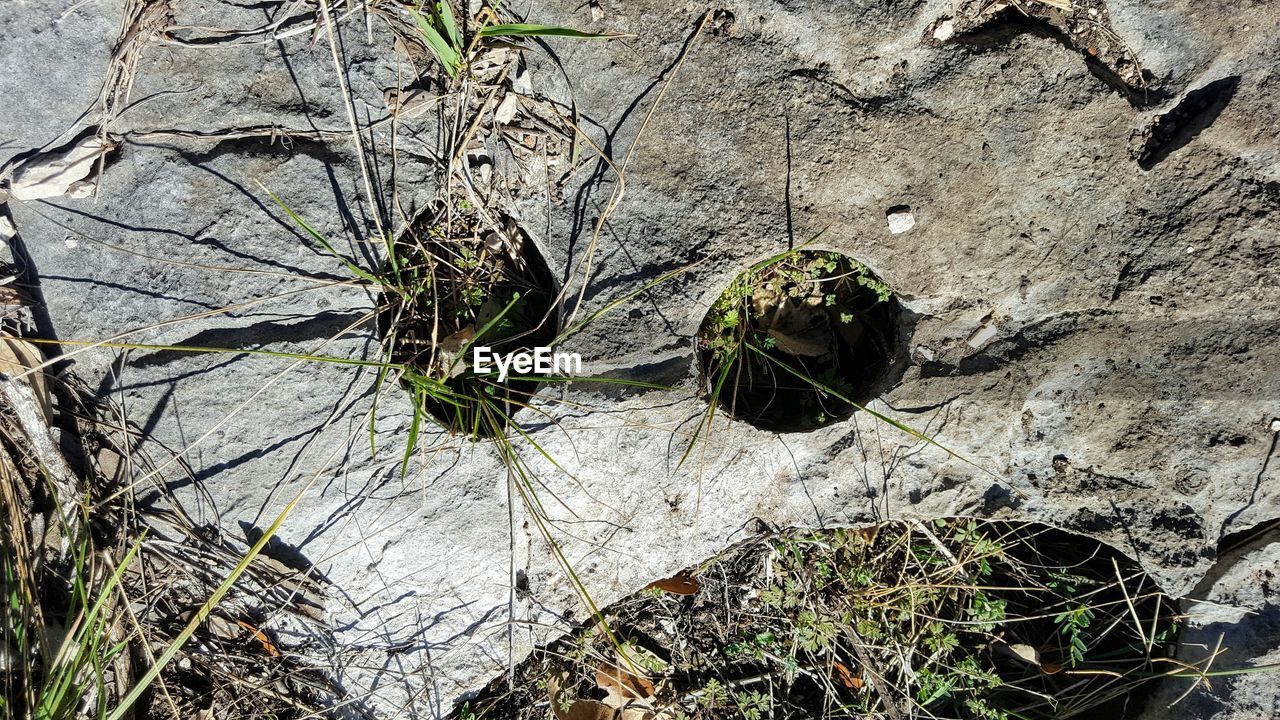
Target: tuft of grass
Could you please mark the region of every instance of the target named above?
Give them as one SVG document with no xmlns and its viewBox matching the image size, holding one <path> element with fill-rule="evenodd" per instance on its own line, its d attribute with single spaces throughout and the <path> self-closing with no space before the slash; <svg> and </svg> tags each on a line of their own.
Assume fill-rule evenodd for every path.
<svg viewBox="0 0 1280 720">
<path fill-rule="evenodd" d="M 895 338 L 887 333 L 895 332 L 891 290 L 864 265 L 839 253 L 806 251 L 798 248 L 758 262 L 734 279 L 710 309 L 698 336 L 706 373 L 730 391 L 719 395 L 730 411 L 771 429 L 802 430 L 831 423 L 862 405 L 847 398 L 863 392 L 893 357 Z M 804 372 L 820 379 L 793 387 L 786 382 L 790 375 L 774 373 L 769 358 L 807 367 Z"/>
<path fill-rule="evenodd" d="M 496 23 L 497 12 L 488 6 L 479 14 L 480 22 L 472 33 L 470 42 L 465 42 L 463 28 L 459 24 L 448 0 L 430 2 L 420 10 L 408 10 L 415 23 L 420 38 L 436 59 L 450 79 L 456 80 L 465 75 L 474 58 L 484 50 L 485 41 L 507 38 L 561 37 L 579 39 L 609 39 L 623 36 L 613 33 L 592 33 L 561 26 L 524 23 Z"/>
<path fill-rule="evenodd" d="M 8 666 L 0 709 L 4 717 L 26 717 L 44 720 L 72 720 L 87 712 L 96 717 L 104 714 L 113 697 L 104 678 L 122 673 L 124 666 L 117 663 L 129 644 L 118 637 L 120 580 L 140 547 L 141 537 L 116 564 L 92 537 L 87 501 L 54 500 L 62 510 L 73 503 L 83 522 L 68 536 L 69 552 L 61 559 L 40 557 L 45 549 L 31 547 L 26 530 L 33 526 L 17 502 L 20 478 L 9 470 L 15 466 L 6 460 L 3 476 L 4 526 L 0 547 L 0 585 L 3 589 L 0 624 Z"/>
</svg>

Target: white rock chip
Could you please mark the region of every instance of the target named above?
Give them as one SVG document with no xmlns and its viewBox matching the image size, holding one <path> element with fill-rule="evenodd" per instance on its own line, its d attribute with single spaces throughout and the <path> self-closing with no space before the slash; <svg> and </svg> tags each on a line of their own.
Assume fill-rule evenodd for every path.
<svg viewBox="0 0 1280 720">
<path fill-rule="evenodd" d="M 995 324 L 985 323 L 972 332 L 966 343 L 975 349 L 980 349 L 989 343 L 997 336 L 999 329 Z"/>
<path fill-rule="evenodd" d="M 909 209 L 888 213 L 887 220 L 889 231 L 893 234 L 899 234 L 904 233 L 912 229 L 917 224 L 912 213 Z"/>
<path fill-rule="evenodd" d="M 518 107 L 518 99 L 516 94 L 508 92 L 494 112 L 494 120 L 497 125 L 502 126 L 510 124 L 514 119 L 517 113 Z"/>
<path fill-rule="evenodd" d="M 953 21 L 949 18 L 939 23 L 934 29 L 933 36 L 935 40 L 942 42 L 949 40 L 955 34 Z"/>
</svg>

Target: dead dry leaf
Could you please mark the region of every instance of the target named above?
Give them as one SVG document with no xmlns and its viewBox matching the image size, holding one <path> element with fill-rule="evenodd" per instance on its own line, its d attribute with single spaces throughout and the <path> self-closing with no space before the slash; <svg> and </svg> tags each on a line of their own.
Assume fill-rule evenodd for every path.
<svg viewBox="0 0 1280 720">
<path fill-rule="evenodd" d="M 604 701 L 608 705 L 619 708 L 624 707 L 632 701 L 644 701 L 653 698 L 656 692 L 653 683 L 646 679 L 616 666 L 608 664 L 600 664 L 597 669 L 595 678 L 598 686 L 608 694 Z"/>
<path fill-rule="evenodd" d="M 269 656 L 276 657 L 280 656 L 280 652 L 276 646 L 271 642 L 264 632 L 251 624 L 241 620 L 235 621 L 260 643 Z"/>
<path fill-rule="evenodd" d="M 870 545 L 874 543 L 878 536 L 880 529 L 879 525 L 863 527 L 853 529 L 853 533 L 866 544 Z"/>
<path fill-rule="evenodd" d="M 92 173 L 97 162 L 116 147 L 113 143 L 95 135 L 91 135 L 68 147 L 33 156 L 16 169 L 11 176 L 9 192 L 13 198 L 24 201 L 61 197 Z"/>
<path fill-rule="evenodd" d="M 229 641 L 233 641 L 240 637 L 241 631 L 235 622 L 215 614 L 208 616 L 205 622 L 205 627 L 209 635 L 221 640 Z M 194 615 L 194 611 L 187 611 L 184 616 Z"/>
<path fill-rule="evenodd" d="M 767 334 L 775 341 L 780 350 L 798 357 L 820 357 L 831 353 L 835 346 L 834 337 L 824 308 L 809 302 L 809 298 L 788 297 L 780 301 L 769 315 L 759 315 L 765 322 Z"/>
<path fill-rule="evenodd" d="M 825 336 L 795 336 L 789 335 L 775 328 L 770 328 L 767 332 L 769 337 L 773 339 L 779 349 L 791 355 L 799 357 L 819 357 L 829 354 L 830 347 Z"/>
<path fill-rule="evenodd" d="M 598 701 L 589 699 L 577 699 L 567 705 L 562 702 L 560 697 L 562 684 L 567 678 L 566 672 L 548 677 L 547 688 L 553 719 L 558 720 L 615 720 L 617 712 L 615 708 L 606 705 Z"/>
<path fill-rule="evenodd" d="M 43 355 L 37 347 L 26 341 L 6 334 L 0 336 L 0 373 L 12 377 L 23 373 L 43 363 Z M 45 376 L 42 372 L 33 372 L 23 378 L 31 388 L 47 425 L 52 424 L 52 398 L 48 388 Z"/>
<path fill-rule="evenodd" d="M 1026 644 L 1014 644 L 1010 645 L 1003 645 L 1002 649 L 1004 653 L 1012 658 L 1020 660 L 1026 663 L 1037 667 L 1041 666 L 1040 654 L 1036 648 Z"/>
<path fill-rule="evenodd" d="M 561 711 L 557 705 L 553 704 L 557 720 L 614 720 L 617 713 L 616 709 L 598 701 L 587 699 L 577 699 L 569 706 L 567 710 Z"/>
<path fill-rule="evenodd" d="M 681 573 L 669 578 L 663 579 L 652 582 L 645 586 L 644 590 L 656 589 L 676 595 L 691 595 L 696 593 L 701 586 L 696 579 L 685 573 Z"/>
<path fill-rule="evenodd" d="M 848 689 L 860 689 L 864 686 L 864 682 L 860 675 L 855 673 L 842 663 L 836 661 L 833 665 L 833 677 Z"/>
</svg>

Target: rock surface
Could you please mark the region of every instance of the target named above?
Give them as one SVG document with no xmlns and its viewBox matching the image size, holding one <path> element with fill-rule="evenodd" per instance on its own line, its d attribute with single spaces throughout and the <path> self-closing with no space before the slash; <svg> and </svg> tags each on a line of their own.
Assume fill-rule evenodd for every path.
<svg viewBox="0 0 1280 720">
<path fill-rule="evenodd" d="M 534 21 L 633 34 L 613 43 L 558 40 L 528 54 L 534 93 L 578 106 L 584 131 L 626 167 L 626 196 L 599 236 L 581 318 L 666 272 L 703 262 L 618 308 L 564 342 L 594 374 L 664 384 L 666 392 L 585 383 L 544 390 L 524 429 L 563 469 L 518 440 L 566 555 L 597 603 L 606 603 L 740 539 L 751 520 L 813 526 L 956 514 L 1032 519 L 1094 534 L 1131 553 L 1173 593 L 1191 593 L 1213 565 L 1220 537 L 1280 517 L 1280 466 L 1271 422 L 1280 411 L 1280 141 L 1275 132 L 1280 65 L 1280 7 L 1270 2 L 1108 2 L 1111 25 L 1155 80 L 1148 107 L 1106 85 L 1055 28 L 1008 12 L 939 40 L 938 24 L 959 15 L 948 2 L 745 0 L 727 5 L 694 37 L 703 6 L 648 0 L 606 1 L 599 19 L 581 2 L 540 3 Z M 109 2 L 86 3 L 58 23 L 63 3 L 33 0 L 0 5 L 4 60 L 1 158 L 103 122 L 122 143 L 91 198 L 8 204 L 45 301 L 45 323 L 62 341 L 121 341 L 376 357 L 375 292 L 358 284 L 270 201 L 264 186 L 366 267 L 378 267 L 371 212 L 327 38 L 302 32 L 280 41 L 182 47 L 201 27 L 255 28 L 268 22 L 261 8 L 172 0 L 135 60 L 130 110 L 73 124 L 97 100 L 119 20 Z M 77 372 L 122 401 L 158 456 L 181 450 L 191 475 L 170 464 L 163 475 L 229 535 L 267 526 L 295 492 L 315 480 L 281 533 L 331 582 L 336 647 L 313 649 L 370 708 L 433 716 L 585 611 L 525 509 L 510 507 L 509 476 L 493 447 L 432 435 L 406 475 L 400 475 L 410 404 L 395 388 L 376 396 L 374 371 L 254 355 L 70 348 Z M 911 352 L 900 381 L 874 407 L 934 436 L 969 464 L 861 414 L 808 434 L 774 434 L 722 420 L 682 465 L 683 446 L 707 406 L 698 384 L 693 337 L 711 302 L 745 266 L 823 232 L 816 244 L 863 261 L 898 293 L 910 318 L 902 332 Z M 594 226 L 617 182 L 611 169 L 591 162 L 569 178 L 526 177 L 507 202 L 576 294 Z M 378 198 L 397 193 L 407 215 L 431 198 L 438 115 L 435 111 L 361 134 Z M 384 24 L 343 21 L 339 56 L 358 123 L 386 117 L 386 90 L 407 88 L 413 78 Z M 1198 718 L 1250 718 L 1276 702 L 1273 682 L 1214 685 L 1218 704 L 1192 699 Z M 1265 663 L 1280 644 L 1271 625 L 1237 661 Z M 906 204 L 916 221 L 910 232 L 890 234 L 885 212 Z M 1222 594 L 1252 581 L 1226 572 Z"/>
</svg>

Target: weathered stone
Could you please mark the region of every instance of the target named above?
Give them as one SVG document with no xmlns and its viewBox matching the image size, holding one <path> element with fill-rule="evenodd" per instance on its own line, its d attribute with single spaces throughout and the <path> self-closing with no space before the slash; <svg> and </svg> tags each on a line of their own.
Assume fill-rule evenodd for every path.
<svg viewBox="0 0 1280 720">
<path fill-rule="evenodd" d="M 1109 2 L 1110 19 L 1168 97 L 1146 111 L 1092 75 L 1081 53 L 1020 25 L 958 33 L 939 44 L 929 28 L 955 12 L 947 2 L 741 2 L 693 42 L 682 66 L 672 66 L 700 20 L 702 5 L 637 0 L 611 4 L 599 20 L 580 2 L 543 3 L 534 21 L 632 33 L 626 43 L 549 40 L 557 59 L 528 51 L 533 91 L 578 107 L 583 129 L 620 164 L 634 145 L 623 201 L 602 226 L 580 319 L 665 272 L 704 260 L 669 282 L 644 292 L 565 341 L 593 374 L 669 385 L 653 391 L 588 383 L 544 389 L 524 429 L 563 469 L 517 438 L 563 551 L 599 604 L 706 557 L 743 534 L 753 517 L 778 525 L 823 525 L 954 514 L 1032 519 L 1095 534 L 1132 554 L 1173 593 L 1189 593 L 1211 566 L 1220 536 L 1280 516 L 1272 422 L 1280 401 L 1279 143 L 1274 132 L 1280 52 L 1275 4 L 1259 4 L 1246 19 L 1232 4 Z M 426 716 L 478 686 L 539 639 L 586 613 L 523 506 L 508 514 L 512 479 L 493 447 L 433 436 L 402 478 L 410 403 L 395 387 L 373 400 L 374 371 L 260 356 L 95 350 L 74 355 L 80 373 L 119 399 L 155 445 L 185 451 L 193 480 L 169 466 L 165 478 L 186 493 L 201 518 L 237 535 L 242 522 L 260 530 L 309 479 L 317 480 L 280 533 L 332 582 L 331 617 L 339 644 L 326 658 L 352 693 L 385 710 L 411 701 Z M 137 63 L 134 99 L 165 92 L 119 118 L 120 154 L 101 177 L 96 197 L 10 205 L 54 329 L 62 339 L 123 340 L 376 358 L 375 289 L 315 282 L 350 275 L 274 206 L 259 182 L 366 268 L 380 267 L 370 207 L 325 35 L 302 34 L 280 42 L 197 49 L 149 42 Z M 933 436 L 972 465 L 861 414 L 809 434 L 777 434 L 721 419 L 682 464 L 681 455 L 707 404 L 699 389 L 693 339 L 710 304 L 744 267 L 822 233 L 814 244 L 861 260 L 899 294 L 913 352 L 899 382 L 874 407 Z M 560 171 L 523 178 L 506 203 L 577 298 L 580 264 L 617 179 L 593 161 L 558 187 Z M 428 110 L 397 128 L 397 173 L 390 172 L 391 124 L 361 134 L 376 157 L 370 184 L 385 198 L 395 185 L 409 214 L 431 197 L 438 110 Z M 95 71 L 40 80 L 4 75 L 3 127 L 18 127 L 24 152 L 60 134 L 91 98 L 78 86 Z M 388 91 L 407 92 L 411 73 L 398 74 L 391 36 L 375 20 L 372 44 L 358 21 L 341 28 L 348 83 L 360 124 L 386 116 Z M 1148 171 L 1138 166 L 1131 140 L 1190 91 L 1228 75 L 1240 82 L 1217 118 Z M 7 57 L 69 64 L 63 36 L 44 35 L 54 3 L 33 3 L 4 31 Z M 176 24 L 249 28 L 264 21 L 260 11 L 175 1 Z M 885 208 L 908 204 L 919 223 L 907 234 L 886 233 Z M 89 3 L 71 16 L 115 28 L 106 10 Z M 1256 718 L 1228 695 L 1217 717 Z M 158 323 L 274 296 L 278 298 L 178 323 Z M 246 131 L 224 139 L 193 137 L 214 130 Z M 513 595 L 518 570 L 532 593 Z"/>
</svg>

